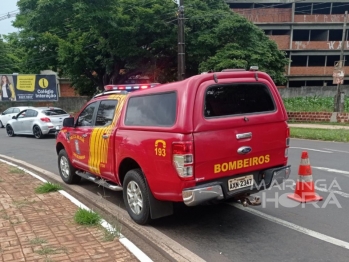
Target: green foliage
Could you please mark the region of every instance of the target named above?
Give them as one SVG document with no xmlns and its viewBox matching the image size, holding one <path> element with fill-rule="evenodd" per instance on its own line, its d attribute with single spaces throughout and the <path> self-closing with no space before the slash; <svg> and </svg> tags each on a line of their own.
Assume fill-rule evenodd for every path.
<svg viewBox="0 0 349 262">
<path fill-rule="evenodd" d="M 14 174 L 24 175 L 25 173 L 25 171 L 16 167 L 10 167 L 9 173 Z"/>
<path fill-rule="evenodd" d="M 103 241 L 107 242 L 112 241 L 116 238 L 119 238 L 121 234 L 121 229 L 122 227 L 120 223 L 119 222 L 116 226 L 112 226 L 107 228 L 103 228 L 103 233 L 104 233 L 103 237 Z"/>
<path fill-rule="evenodd" d="M 21 28 L 18 46 L 25 51 L 23 67 L 35 74 L 44 69 L 56 70 L 61 76 L 69 77 L 81 95 L 91 95 L 96 92 L 96 87 L 102 89 L 104 85 L 111 83 L 122 83 L 131 76 L 142 74 L 151 77 L 151 81 L 166 82 L 175 80 L 177 73 L 177 6 L 173 0 L 93 0 L 87 1 L 63 0 L 18 0 L 19 12 L 14 23 L 16 27 Z M 283 53 L 277 50 L 276 44 L 267 38 L 262 31 L 241 16 L 232 12 L 224 0 L 185 0 L 185 17 L 186 71 L 188 77 L 212 69 L 219 71 L 225 68 L 257 66 L 269 73 L 276 83 L 284 83 L 284 68 L 287 62 Z"/>
<path fill-rule="evenodd" d="M 334 97 L 322 97 L 314 96 L 312 97 L 304 97 L 288 98 L 284 98 L 283 100 L 287 111 L 292 112 L 333 112 L 334 106 Z M 349 112 L 349 97 L 345 97 L 345 112 Z"/>
<path fill-rule="evenodd" d="M 347 129 L 319 129 L 303 128 L 299 128 L 291 127 L 290 130 L 290 136 L 293 138 L 311 139 L 318 140 L 328 141 L 345 142 L 349 142 L 349 130 Z"/>
<path fill-rule="evenodd" d="M 38 237 L 35 238 L 30 240 L 29 243 L 32 245 L 40 245 L 48 242 L 46 241 L 48 240 Z"/>
<path fill-rule="evenodd" d="M 17 48 L 16 41 L 17 34 L 13 33 L 6 36 L 6 35 L 2 38 L 0 34 L 0 73 L 5 74 L 11 74 L 15 72 L 22 72 L 21 61 L 22 57 L 23 59 L 23 54 L 21 49 Z"/>
<path fill-rule="evenodd" d="M 215 42 L 212 54 L 206 51 L 206 55 L 211 55 L 199 64 L 200 71 L 206 71 L 211 70 L 216 71 L 220 71 L 227 68 L 242 68 L 247 69 L 251 66 L 258 66 L 259 70 L 267 72 L 272 78 L 276 84 L 280 85 L 286 82 L 286 78 L 284 75 L 285 67 L 288 63 L 288 59 L 285 58 L 285 53 L 278 50 L 276 43 L 270 40 L 264 33 L 264 32 L 251 23 L 246 21 L 243 17 L 237 14 L 224 14 L 226 19 L 219 20 L 211 35 Z M 204 42 L 200 44 L 205 48 Z M 212 48 L 207 49 L 212 51 Z"/>
<path fill-rule="evenodd" d="M 101 219 L 100 215 L 92 211 L 79 208 L 77 212 L 75 213 L 74 217 L 74 221 L 79 224 L 82 225 L 97 225 L 100 223 Z"/>
<path fill-rule="evenodd" d="M 62 190 L 62 189 L 61 185 L 55 184 L 48 182 L 40 186 L 35 189 L 35 192 L 39 194 L 42 194 L 51 192 L 55 192 L 61 190 Z"/>
</svg>

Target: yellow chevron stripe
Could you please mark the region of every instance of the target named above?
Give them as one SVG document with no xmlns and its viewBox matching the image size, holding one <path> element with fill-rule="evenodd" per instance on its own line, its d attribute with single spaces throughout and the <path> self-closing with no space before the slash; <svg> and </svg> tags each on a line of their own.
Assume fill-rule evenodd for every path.
<svg viewBox="0 0 349 262">
<path fill-rule="evenodd" d="M 114 128 L 116 123 L 120 116 L 123 105 L 127 96 L 125 95 L 115 95 L 111 95 L 106 99 L 113 99 L 118 100 L 118 102 L 111 125 L 106 127 L 96 128 L 92 131 L 90 139 L 89 155 L 89 159 L 88 163 L 90 170 L 92 173 L 100 175 L 100 163 L 107 163 L 108 157 L 108 153 L 110 138 L 111 133 Z M 102 138 L 103 133 L 109 135 L 107 139 Z"/>
</svg>

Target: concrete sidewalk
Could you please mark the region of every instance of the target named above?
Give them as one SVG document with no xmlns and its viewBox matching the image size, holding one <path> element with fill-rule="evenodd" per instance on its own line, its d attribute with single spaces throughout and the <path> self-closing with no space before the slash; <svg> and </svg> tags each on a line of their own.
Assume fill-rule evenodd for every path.
<svg viewBox="0 0 349 262">
<path fill-rule="evenodd" d="M 309 128 L 326 129 L 342 129 L 349 130 L 349 124 L 345 125 L 337 125 L 313 124 L 302 124 L 288 123 L 289 127 L 305 128 Z"/>
<path fill-rule="evenodd" d="M 79 207 L 59 192 L 54 192 L 46 194 L 36 194 L 34 189 L 44 183 L 29 174 L 15 167 L 9 165 L 0 161 L 0 257 L 1 261 L 75 261 L 91 261 L 95 262 L 104 261 L 128 261 L 132 262 L 139 261 L 120 241 L 118 238 L 108 241 L 105 236 L 105 229 L 96 226 L 92 227 L 82 226 L 74 222 L 74 216 Z"/>
</svg>

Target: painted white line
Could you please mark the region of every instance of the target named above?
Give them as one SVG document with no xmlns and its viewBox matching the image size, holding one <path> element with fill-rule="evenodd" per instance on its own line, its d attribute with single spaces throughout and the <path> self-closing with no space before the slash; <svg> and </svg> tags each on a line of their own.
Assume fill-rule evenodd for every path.
<svg viewBox="0 0 349 262">
<path fill-rule="evenodd" d="M 60 193 L 68 199 L 77 206 L 82 209 L 89 211 L 91 211 L 88 207 L 79 201 L 75 198 L 65 191 L 63 190 L 59 190 L 59 194 Z"/>
<path fill-rule="evenodd" d="M 347 177 L 349 176 L 349 171 L 338 170 L 336 169 L 327 168 L 323 167 L 311 166 L 313 169 L 323 170 L 324 171 L 336 173 L 341 174 Z"/>
<path fill-rule="evenodd" d="M 323 148 L 323 149 L 332 151 L 336 152 L 347 153 L 349 154 L 349 151 L 344 151 L 331 149 L 327 148 Z"/>
<path fill-rule="evenodd" d="M 349 249 L 349 242 L 347 242 L 328 236 L 318 232 L 305 228 L 284 220 L 274 217 L 254 209 L 252 209 L 248 207 L 244 207 L 240 204 L 234 203 L 229 203 L 229 205 L 233 206 L 239 209 L 260 217 L 270 221 L 291 229 L 312 237 L 326 242 L 347 249 Z"/>
<path fill-rule="evenodd" d="M 295 149 L 299 149 L 313 151 L 325 153 L 332 153 L 334 152 L 321 150 L 308 148 L 298 147 L 289 147 Z"/>
<path fill-rule="evenodd" d="M 120 243 L 121 243 L 137 258 L 142 262 L 151 262 L 152 260 L 134 244 L 126 238 L 120 233 L 119 238 Z M 66 197 L 72 202 L 79 207 L 86 210 L 91 211 L 87 206 L 83 204 L 78 200 L 66 192 L 67 191 L 60 190 L 59 192 Z M 106 221 L 102 219 L 100 224 L 107 230 L 109 231 L 113 231 L 114 227 Z"/>
<path fill-rule="evenodd" d="M 124 236 L 120 233 L 119 238 L 120 243 L 122 243 L 136 258 L 142 262 L 152 262 L 152 260 L 142 251 L 135 245 Z M 58 192 L 64 196 L 77 206 L 80 208 L 90 211 L 92 210 L 88 208 L 88 207 L 72 196 L 65 191 L 63 190 L 59 190 Z M 46 180 L 32 172 L 28 170 L 10 162 L 0 159 L 0 161 L 24 171 L 25 172 L 45 183 L 48 181 Z M 107 230 L 109 231 L 114 230 L 114 227 L 108 223 L 108 222 L 103 219 L 102 219 L 100 224 Z"/>
<path fill-rule="evenodd" d="M 142 262 L 152 262 L 152 260 L 148 257 L 139 249 L 130 241 L 126 238 L 124 237 L 120 237 L 119 241 Z"/>
<path fill-rule="evenodd" d="M 328 193 L 332 193 L 337 194 L 343 197 L 348 198 L 349 198 L 349 194 L 341 191 L 329 190 L 325 189 L 327 188 L 315 187 L 316 190 L 319 191 Z"/>
<path fill-rule="evenodd" d="M 21 167 L 17 165 L 2 159 L 0 159 L 0 161 L 12 166 L 13 166 L 27 173 L 41 181 L 45 183 L 48 181 L 43 178 L 28 170 Z"/>
</svg>

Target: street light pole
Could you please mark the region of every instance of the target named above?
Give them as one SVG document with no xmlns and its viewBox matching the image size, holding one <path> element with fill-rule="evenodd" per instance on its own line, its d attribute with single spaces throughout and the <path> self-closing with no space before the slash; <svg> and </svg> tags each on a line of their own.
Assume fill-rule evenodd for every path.
<svg viewBox="0 0 349 262">
<path fill-rule="evenodd" d="M 340 62 L 340 69 L 344 71 L 345 60 L 344 59 L 344 50 L 346 34 L 346 27 L 347 21 L 348 11 L 345 11 L 343 28 L 342 37 L 341 48 L 340 59 L 339 64 Z M 340 86 L 340 82 L 338 82 L 337 87 L 337 91 L 336 98 L 335 103 L 336 101 L 335 108 L 335 112 L 343 112 L 344 110 L 344 94 L 342 94 Z"/>
<path fill-rule="evenodd" d="M 185 77 L 185 48 L 184 29 L 184 11 L 183 0 L 177 0 L 178 2 L 178 80 L 183 80 Z"/>
</svg>

